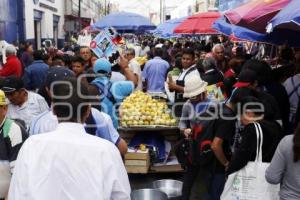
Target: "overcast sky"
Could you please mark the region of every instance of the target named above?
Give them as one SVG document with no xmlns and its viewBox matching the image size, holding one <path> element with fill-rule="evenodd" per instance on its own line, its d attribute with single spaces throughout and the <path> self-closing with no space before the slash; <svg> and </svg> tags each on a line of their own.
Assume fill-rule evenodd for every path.
<svg viewBox="0 0 300 200">
<path fill-rule="evenodd" d="M 119 5 L 119 8 L 121 11 L 125 11 L 132 12 L 144 15 L 145 16 L 149 16 L 149 12 L 159 12 L 160 6 L 160 0 L 110 0 L 111 2 L 120 4 Z M 165 0 L 166 7 L 176 7 L 181 4 L 185 2 L 185 0 Z"/>
</svg>

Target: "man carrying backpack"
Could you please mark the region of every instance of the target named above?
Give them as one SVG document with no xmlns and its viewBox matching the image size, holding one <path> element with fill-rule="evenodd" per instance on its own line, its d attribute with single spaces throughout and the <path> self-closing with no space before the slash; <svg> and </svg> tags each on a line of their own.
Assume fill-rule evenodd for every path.
<svg viewBox="0 0 300 200">
<path fill-rule="evenodd" d="M 207 83 L 201 80 L 200 76 L 196 75 L 186 80 L 183 97 L 189 99 L 183 106 L 179 126 L 181 131 L 184 135 L 185 139 L 181 141 L 175 151 L 179 161 L 183 166 L 186 170 L 184 177 L 182 193 L 182 200 L 189 200 L 192 192 L 193 195 L 195 193 L 191 191 L 193 186 L 200 169 L 200 167 L 194 164 L 192 160 L 192 155 L 186 155 L 186 151 L 185 147 L 191 148 L 187 150 L 192 154 L 192 145 L 191 147 L 192 139 L 192 134 L 193 134 L 192 130 L 195 125 L 197 121 L 197 117 L 202 114 L 205 113 L 208 108 L 210 103 L 211 103 L 209 99 L 207 99 L 206 89 Z"/>
<path fill-rule="evenodd" d="M 115 128 L 118 128 L 118 118 L 116 110 L 116 106 L 124 100 L 128 96 L 132 93 L 134 89 L 134 85 L 132 81 L 120 81 L 112 82 L 110 79 L 112 71 L 111 68 L 111 63 L 107 60 L 103 58 L 97 60 L 93 68 L 93 70 L 96 75 L 95 80 L 91 82 L 89 89 L 90 95 L 97 95 L 97 101 L 92 103 L 95 105 L 99 105 L 100 100 L 100 105 L 101 111 L 106 113 L 111 116 L 113 123 Z"/>
<path fill-rule="evenodd" d="M 232 109 L 234 105 L 230 104 L 222 104 L 218 105 L 207 99 L 205 86 L 208 84 L 203 84 L 203 88 L 195 83 L 202 83 L 194 77 L 188 80 L 184 89 L 184 97 L 191 99 L 184 105 L 182 117 L 180 122 L 180 126 L 185 136 L 191 138 L 192 143 L 189 155 L 187 157 L 186 173 L 185 175 L 183 187 L 183 199 L 189 200 L 191 194 L 191 190 L 200 171 L 201 176 L 200 181 L 206 184 L 207 188 L 206 194 L 201 199 L 210 200 L 219 200 L 223 189 L 225 181 L 225 168 L 227 167 L 229 158 L 231 153 L 230 148 L 235 130 L 235 114 Z M 187 115 L 188 106 L 186 105 L 190 102 L 189 110 L 194 112 Z M 184 126 L 189 122 L 190 129 Z M 197 117 L 193 117 L 195 112 Z"/>
</svg>

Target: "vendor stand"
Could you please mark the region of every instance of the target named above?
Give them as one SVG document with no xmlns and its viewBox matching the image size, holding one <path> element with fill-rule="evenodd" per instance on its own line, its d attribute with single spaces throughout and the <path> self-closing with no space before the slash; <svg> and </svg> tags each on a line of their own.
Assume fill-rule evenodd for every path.
<svg viewBox="0 0 300 200">
<path fill-rule="evenodd" d="M 151 96 L 141 92 L 136 92 L 126 99 L 125 99 L 120 108 L 120 126 L 118 129 L 120 136 L 128 142 L 129 146 L 129 150 L 125 157 L 125 165 L 128 173 L 137 173 L 142 174 L 151 173 L 174 172 L 179 172 L 183 171 L 173 152 L 173 147 L 180 135 L 180 131 L 176 124 L 176 120 L 172 119 L 166 103 L 152 98 Z M 154 145 L 150 145 L 148 141 L 152 142 Z"/>
</svg>

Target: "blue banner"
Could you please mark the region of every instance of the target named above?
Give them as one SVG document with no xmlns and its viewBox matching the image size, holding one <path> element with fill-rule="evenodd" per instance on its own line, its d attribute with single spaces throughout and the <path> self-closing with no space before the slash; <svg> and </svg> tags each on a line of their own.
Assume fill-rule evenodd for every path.
<svg viewBox="0 0 300 200">
<path fill-rule="evenodd" d="M 249 0 L 219 0 L 219 11 L 224 11 L 235 8 L 239 6 L 244 3 L 251 1 Z"/>
</svg>

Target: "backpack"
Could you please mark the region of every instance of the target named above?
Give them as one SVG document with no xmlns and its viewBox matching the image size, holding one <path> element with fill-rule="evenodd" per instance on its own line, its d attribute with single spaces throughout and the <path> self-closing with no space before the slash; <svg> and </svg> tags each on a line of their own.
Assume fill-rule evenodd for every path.
<svg viewBox="0 0 300 200">
<path fill-rule="evenodd" d="M 113 95 L 110 90 L 112 86 L 112 82 L 110 81 L 105 85 L 102 83 L 97 81 L 93 81 L 92 84 L 96 86 L 98 89 L 100 93 L 101 99 L 101 100 L 106 97 L 109 101 L 111 101 L 112 104 L 115 104 L 116 102 L 116 101 Z"/>
<path fill-rule="evenodd" d="M 192 166 L 193 165 L 195 165 L 204 167 L 209 165 L 213 162 L 214 158 L 214 153 L 211 148 L 211 145 L 214 139 L 215 135 L 216 124 L 219 117 L 214 115 L 218 112 L 218 111 L 216 106 L 211 106 L 203 113 L 196 119 L 196 123 L 192 129 L 192 153 L 190 158 Z"/>
<path fill-rule="evenodd" d="M 215 135 L 215 126 L 217 119 L 219 118 L 211 115 L 216 112 L 216 106 L 210 106 L 207 110 L 200 114 L 197 118 L 196 123 L 192 129 L 192 134 L 191 138 L 185 138 L 179 141 L 174 147 L 175 154 L 179 162 L 183 168 L 189 165 L 193 165 L 200 166 L 204 167 L 212 163 L 214 158 L 214 154 L 211 149 L 211 145 Z M 213 118 L 207 121 L 207 117 Z"/>
</svg>

